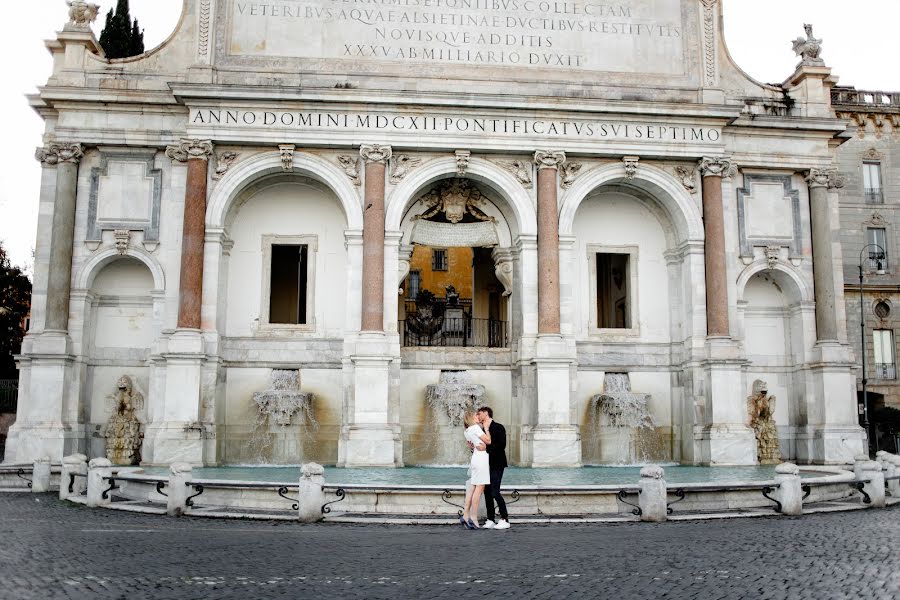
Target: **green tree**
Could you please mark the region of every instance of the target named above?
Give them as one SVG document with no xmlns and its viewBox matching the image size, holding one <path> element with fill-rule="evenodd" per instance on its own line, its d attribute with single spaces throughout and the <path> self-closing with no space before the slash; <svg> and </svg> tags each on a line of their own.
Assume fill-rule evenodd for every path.
<svg viewBox="0 0 900 600">
<path fill-rule="evenodd" d="M 12 265 L 4 248 L 0 244 L 0 379 L 14 379 L 18 376 L 13 356 L 20 352 L 22 340 L 24 334 L 22 324 L 30 309 L 32 284 L 28 278 L 19 267 Z"/>
<path fill-rule="evenodd" d="M 115 11 L 111 10 L 107 13 L 105 25 L 101 33 L 99 41 L 109 59 L 126 58 L 144 53 L 143 31 L 139 28 L 137 19 L 132 20 L 130 15 L 129 0 L 118 0 Z"/>
</svg>

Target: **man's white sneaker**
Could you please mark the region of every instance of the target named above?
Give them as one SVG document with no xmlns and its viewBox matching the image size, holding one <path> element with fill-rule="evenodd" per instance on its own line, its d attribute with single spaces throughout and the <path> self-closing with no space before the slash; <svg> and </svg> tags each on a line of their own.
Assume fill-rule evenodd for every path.
<svg viewBox="0 0 900 600">
<path fill-rule="evenodd" d="M 482 529 L 492 529 L 497 527 L 497 524 L 493 521 L 489 520 L 486 520 L 484 524 L 482 525 Z"/>
<path fill-rule="evenodd" d="M 497 522 L 497 524 L 493 526 L 493 529 L 509 529 L 510 525 L 508 521 L 502 519 Z"/>
</svg>

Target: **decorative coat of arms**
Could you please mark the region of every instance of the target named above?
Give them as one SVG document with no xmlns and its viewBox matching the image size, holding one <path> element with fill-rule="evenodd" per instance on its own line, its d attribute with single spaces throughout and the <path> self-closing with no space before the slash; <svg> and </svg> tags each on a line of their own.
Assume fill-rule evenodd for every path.
<svg viewBox="0 0 900 600">
<path fill-rule="evenodd" d="M 419 219 L 428 219 L 440 213 L 444 213 L 448 221 L 453 224 L 460 223 L 468 213 L 479 221 L 496 222 L 495 218 L 484 213 L 479 207 L 483 205 L 482 193 L 465 179 L 452 179 L 443 183 L 438 187 L 429 192 L 422 200 L 428 210 L 414 218 Z"/>
</svg>

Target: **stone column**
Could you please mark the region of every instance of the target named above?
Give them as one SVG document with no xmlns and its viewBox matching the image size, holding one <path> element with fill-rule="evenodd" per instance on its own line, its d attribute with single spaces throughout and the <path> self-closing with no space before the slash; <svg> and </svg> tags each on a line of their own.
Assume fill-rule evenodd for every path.
<svg viewBox="0 0 900 600">
<path fill-rule="evenodd" d="M 722 187 L 722 177 L 732 176 L 735 168 L 730 160 L 725 158 L 704 158 L 699 165 L 703 179 L 703 211 L 705 234 L 707 312 L 707 332 L 709 337 L 730 337 L 729 327 L 724 213 Z"/>
<path fill-rule="evenodd" d="M 179 295 L 179 309 L 177 327 L 181 329 L 200 329 L 201 323 L 202 284 L 203 274 L 203 255 L 205 240 L 205 221 L 209 157 L 213 153 L 212 142 L 194 139 L 183 139 L 178 145 L 168 146 L 166 153 L 173 161 L 186 162 L 188 168 L 185 195 L 183 220 L 181 265 Z"/>
<path fill-rule="evenodd" d="M 363 274 L 362 331 L 384 331 L 384 274 L 385 176 L 387 164 L 392 155 L 391 146 L 363 145 L 359 152 L 365 164 L 364 228 L 363 233 Z"/>
<path fill-rule="evenodd" d="M 832 232 L 828 191 L 843 185 L 835 170 L 811 169 L 806 178 L 809 189 L 815 294 L 816 302 L 817 341 L 838 341 L 835 286 Z"/>
<path fill-rule="evenodd" d="M 539 317 L 538 330 L 539 334 L 560 334 L 559 229 L 558 202 L 557 196 L 558 186 L 558 169 L 565 161 L 565 153 L 558 151 L 537 151 L 533 157 L 538 169 L 537 186 L 538 261 L 538 303 Z"/>
<path fill-rule="evenodd" d="M 78 166 L 83 153 L 81 144 L 51 144 L 47 149 L 38 149 L 36 157 L 43 163 L 57 166 L 56 194 L 51 233 L 45 330 L 67 331 L 68 325 L 76 203 Z"/>
</svg>

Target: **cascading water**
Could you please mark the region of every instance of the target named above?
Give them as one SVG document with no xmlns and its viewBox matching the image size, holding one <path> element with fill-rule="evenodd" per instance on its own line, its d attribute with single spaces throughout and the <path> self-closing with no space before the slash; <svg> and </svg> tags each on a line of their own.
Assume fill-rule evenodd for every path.
<svg viewBox="0 0 900 600">
<path fill-rule="evenodd" d="M 313 397 L 311 393 L 301 391 L 300 376 L 299 370 L 286 370 L 274 369 L 271 374 L 269 390 L 254 393 L 252 397 L 257 412 L 255 428 L 248 443 L 248 452 L 250 461 L 257 464 L 289 463 L 296 464 L 301 463 L 312 440 L 312 433 L 318 430 L 318 424 L 313 413 Z M 296 425 L 291 423 L 295 414 L 299 415 Z"/>
<path fill-rule="evenodd" d="M 648 408 L 651 395 L 631 392 L 630 376 L 626 373 L 605 373 L 603 393 L 593 396 L 590 402 L 585 453 L 587 458 L 602 464 L 638 464 L 654 461 L 667 460 L 664 444 L 656 430 L 656 424 Z"/>
<path fill-rule="evenodd" d="M 475 409 L 480 405 L 485 393 L 484 385 L 472 384 L 469 380 L 469 374 L 465 371 L 441 371 L 438 384 L 428 385 L 426 389 L 426 400 L 430 414 L 424 440 L 431 464 L 450 465 L 466 464 L 469 460 L 470 453 L 463 440 L 463 418 L 467 409 Z"/>
</svg>

